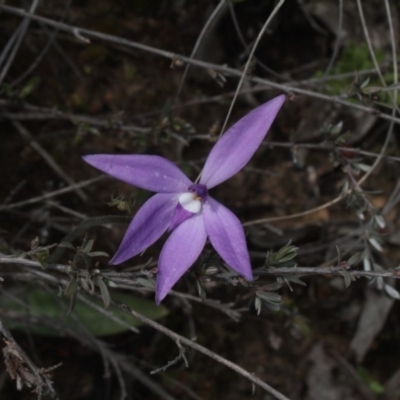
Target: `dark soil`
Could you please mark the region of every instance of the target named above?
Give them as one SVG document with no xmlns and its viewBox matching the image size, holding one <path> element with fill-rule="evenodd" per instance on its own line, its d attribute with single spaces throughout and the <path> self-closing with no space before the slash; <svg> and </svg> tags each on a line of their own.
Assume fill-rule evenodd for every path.
<svg viewBox="0 0 400 400">
<path fill-rule="evenodd" d="M 189 177 L 195 179 L 222 126 L 238 80 L 228 75 L 223 86 L 213 72 L 192 66 L 177 103 L 176 96 L 184 69 L 170 60 L 128 46 L 90 38 L 90 44 L 75 35 L 32 21 L 0 89 L 0 203 L 12 205 L 70 185 L 45 159 L 44 150 L 72 181 L 80 182 L 100 174 L 81 160 L 82 155 L 100 153 L 126 154 L 133 153 L 158 154 L 180 164 Z M 258 316 L 254 306 L 254 294 L 246 287 L 213 281 L 205 285 L 206 298 L 234 304 L 233 309 L 243 309 L 239 322 L 215 308 L 170 294 L 163 303 L 169 313 L 157 322 L 245 368 L 292 400 L 359 400 L 400 399 L 399 346 L 400 325 L 398 301 L 384 306 L 388 314 L 371 314 L 371 325 L 383 326 L 374 333 L 365 332 L 370 344 L 362 356 L 350 345 L 354 339 L 370 292 L 378 298 L 390 299 L 372 280 L 358 279 L 345 290 L 342 276 L 316 275 L 302 278 L 306 286 L 294 283 L 279 288 L 282 301 L 279 312 L 264 306 Z M 288 98 L 264 143 L 246 168 L 211 193 L 245 222 L 261 218 L 285 216 L 312 209 L 337 197 L 349 178 L 345 168 L 357 159 L 370 166 L 375 159 L 354 153 L 360 149 L 379 154 L 390 122 L 348 107 L 288 92 Z M 192 350 L 186 348 L 187 367 L 182 359 L 161 373 L 149 374 L 177 357 L 180 351 L 173 341 L 152 328 L 141 325 L 138 335 L 128 331 L 98 339 L 131 368 L 121 372 L 128 399 L 270 399 L 274 398 L 222 364 Z M 352 201 L 342 201 L 307 216 L 246 227 L 248 244 L 254 268 L 263 267 L 268 251 L 277 251 L 289 242 L 299 248 L 295 262 L 302 267 L 325 267 L 336 265 L 366 248 L 363 222 L 356 215 L 362 209 L 368 219 L 386 206 L 399 178 L 399 163 L 385 158 L 363 186 L 370 205 L 366 207 L 362 196 Z M 113 1 L 78 1 L 67 5 L 60 1 L 41 2 L 35 14 L 182 55 L 189 56 L 217 1 Z M 0 253 L 17 255 L 30 250 L 32 240 L 38 237 L 40 247 L 58 243 L 85 218 L 109 215 L 131 216 L 150 195 L 109 177 L 80 189 L 25 205 L 0 210 Z M 282 83 L 297 82 L 322 76 L 335 50 L 337 20 L 333 17 L 338 1 L 285 2 L 259 46 L 251 75 Z M 11 330 L 17 343 L 40 369 L 60 364 L 50 375 L 60 399 L 119 400 L 122 388 L 114 367 L 105 362 L 97 343 L 61 330 L 63 337 L 42 336 L 28 330 Z M 248 56 L 228 9 L 208 30 L 196 56 L 207 61 L 242 69 Z M 232 2 L 244 41 L 251 46 L 276 2 L 249 0 Z M 58 294 L 59 287 L 42 282 L 23 267 L 0 265 L 0 293 L 17 294 L 35 285 Z M 386 68 L 391 56 L 388 22 L 382 2 L 366 2 L 364 13 L 382 57 L 379 61 Z M 395 205 L 385 216 L 386 228 L 379 230 L 384 252 L 372 251 L 378 270 L 398 267 L 397 213 Z M 355 4 L 344 7 L 344 32 L 331 74 L 357 71 L 339 69 L 347 45 L 366 46 Z M 94 250 L 115 254 L 127 225 L 92 226 L 73 242 L 80 247 L 85 234 L 94 241 Z M 211 246 L 207 246 L 201 260 L 173 290 L 198 297 L 196 283 L 203 266 L 221 264 Z M 238 98 L 229 123 L 282 91 L 268 88 Z M 38 399 L 38 393 L 25 386 L 19 391 L 0 361 L 0 399 Z M 306 89 L 330 95 L 347 94 L 354 77 L 336 80 L 336 86 L 325 83 L 304 85 Z M 2 10 L 0 46 L 3 50 L 23 19 Z M 113 268 L 122 273 L 158 257 L 164 239 L 147 250 L 145 255 Z M 342 133 L 351 132 L 342 145 L 350 148 L 340 152 L 328 129 L 343 120 Z M 120 197 L 136 200 L 130 214 L 109 205 L 111 200 Z M 355 98 L 350 101 L 388 111 L 384 99 Z M 387 154 L 398 155 L 396 124 Z M 110 269 L 106 257 L 96 258 L 95 267 L 102 271 Z M 73 258 L 74 250 L 67 250 L 58 262 L 67 265 Z M 135 295 L 153 300 L 153 292 L 135 290 Z M 392 4 L 393 21 L 397 28 L 398 4 Z M 0 303 L 0 318 L 13 317 Z M 19 79 L 37 60 L 39 64 L 23 79 Z M 16 2 L 15 6 L 28 7 L 30 2 Z M 393 82 L 390 68 L 384 77 Z M 155 262 L 146 269 L 154 273 Z M 372 68 L 370 61 L 361 70 Z M 353 268 L 363 270 L 361 262 Z M 396 288 L 395 280 L 386 282 Z M 276 282 L 272 276 L 266 283 Z"/>
</svg>

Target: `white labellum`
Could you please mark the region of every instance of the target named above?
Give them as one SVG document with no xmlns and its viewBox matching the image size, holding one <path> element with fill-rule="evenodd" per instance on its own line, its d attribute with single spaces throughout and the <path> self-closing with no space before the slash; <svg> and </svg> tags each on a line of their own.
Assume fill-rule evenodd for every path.
<svg viewBox="0 0 400 400">
<path fill-rule="evenodd" d="M 195 196 L 195 194 L 191 192 L 186 192 L 188 193 L 182 193 L 179 197 L 179 203 L 185 210 L 190 212 L 192 213 L 196 213 L 200 212 L 202 204 L 201 205 L 201 200 L 197 199 Z"/>
</svg>

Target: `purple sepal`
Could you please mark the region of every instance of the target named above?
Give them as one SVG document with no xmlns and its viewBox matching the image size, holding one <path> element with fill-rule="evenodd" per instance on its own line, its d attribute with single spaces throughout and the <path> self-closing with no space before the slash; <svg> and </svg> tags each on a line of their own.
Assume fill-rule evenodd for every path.
<svg viewBox="0 0 400 400">
<path fill-rule="evenodd" d="M 248 280 L 252 280 L 253 278 L 249 255 L 242 225 L 238 218 L 228 209 L 212 198 L 208 196 L 208 201 L 204 203 L 203 210 L 203 214 L 206 231 L 210 241 L 217 252 L 225 262 L 234 270 L 243 276 Z"/>
<path fill-rule="evenodd" d="M 97 155 L 88 155 L 83 157 L 84 161 L 107 174 L 127 183 L 149 191 L 165 193 L 175 193 L 187 191 L 187 189 L 192 183 L 180 169 L 173 163 L 163 157 L 152 155 L 115 155 L 99 154 Z"/>
<path fill-rule="evenodd" d="M 136 213 L 125 234 L 121 244 L 118 250 L 110 262 L 110 264 L 119 264 L 134 256 L 139 254 L 161 237 L 161 236 L 168 228 L 173 214 L 178 202 L 178 194 L 160 193 L 155 195 L 148 199 L 144 204 Z"/>
<path fill-rule="evenodd" d="M 201 212 L 188 219 L 179 225 L 171 234 L 167 240 L 162 250 L 159 258 L 158 267 L 156 295 L 156 303 L 159 304 L 178 280 L 197 259 L 205 245 L 207 237 Z"/>
<path fill-rule="evenodd" d="M 181 223 L 189 218 L 195 214 L 193 213 L 188 211 L 183 208 L 178 201 L 178 204 L 173 215 L 172 219 L 168 228 L 168 231 L 174 230 L 175 228 L 181 224 Z"/>
<path fill-rule="evenodd" d="M 244 167 L 253 155 L 263 140 L 285 99 L 285 95 L 280 95 L 255 109 L 237 122 L 220 138 L 211 151 L 205 163 L 200 181 L 201 184 L 205 184 L 209 189 L 217 185 L 231 177 Z"/>
</svg>

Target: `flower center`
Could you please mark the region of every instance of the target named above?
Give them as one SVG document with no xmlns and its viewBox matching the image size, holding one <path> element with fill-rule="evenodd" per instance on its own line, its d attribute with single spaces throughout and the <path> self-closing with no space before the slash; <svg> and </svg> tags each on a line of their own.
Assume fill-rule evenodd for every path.
<svg viewBox="0 0 400 400">
<path fill-rule="evenodd" d="M 195 195 L 199 200 L 203 200 L 203 201 L 207 198 L 208 192 L 206 185 L 202 184 L 192 184 L 188 189 L 195 194 Z"/>
<path fill-rule="evenodd" d="M 179 203 L 182 207 L 185 210 L 195 214 L 200 212 L 202 206 L 202 202 L 206 199 L 208 194 L 207 187 L 201 184 L 193 184 L 188 188 L 189 192 L 182 193 L 179 197 Z"/>
</svg>

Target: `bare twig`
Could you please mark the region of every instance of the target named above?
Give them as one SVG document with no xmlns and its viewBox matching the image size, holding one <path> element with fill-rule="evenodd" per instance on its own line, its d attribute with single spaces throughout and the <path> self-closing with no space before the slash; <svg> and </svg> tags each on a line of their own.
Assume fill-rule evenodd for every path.
<svg viewBox="0 0 400 400">
<path fill-rule="evenodd" d="M 125 354 L 120 354 L 110 348 L 108 344 L 99 339 L 94 336 L 84 327 L 80 321 L 76 319 L 76 321 L 79 325 L 79 330 L 72 329 L 65 325 L 57 325 L 57 328 L 61 330 L 67 335 L 72 337 L 84 345 L 99 353 L 103 360 L 104 368 L 104 375 L 107 379 L 111 377 L 109 370 L 109 364 L 113 367 L 118 379 L 121 390 L 120 400 L 123 400 L 127 398 L 126 388 L 122 371 L 136 379 L 144 385 L 161 399 L 166 400 L 176 400 L 175 398 L 166 393 L 164 389 L 151 379 L 144 373 L 134 366 L 131 361 L 127 358 Z M 35 320 L 35 317 L 30 316 L 31 323 L 39 324 L 41 327 L 46 326 L 54 327 L 55 321 L 53 318 L 46 319 L 42 318 Z M 20 274 L 13 274 L 14 279 L 20 279 L 31 280 L 32 276 L 30 272 Z M 96 304 L 81 295 L 80 300 L 85 301 L 91 307 Z M 60 286 L 65 285 L 66 281 L 58 280 Z M 52 278 L 51 283 L 54 284 L 56 278 Z M 59 299 L 56 295 L 54 299 Z M 73 317 L 73 312 L 70 316 Z M 119 321 L 121 320 L 114 316 Z M 134 330 L 136 328 L 130 327 Z"/>
<path fill-rule="evenodd" d="M 342 36 L 343 14 L 343 0 L 339 0 L 339 15 L 338 20 L 337 35 L 333 50 L 333 52 L 328 65 L 325 71 L 324 76 L 324 77 L 328 76 L 330 71 L 333 66 L 333 65 L 336 60 L 342 40 Z"/>
<path fill-rule="evenodd" d="M 346 266 L 332 266 L 328 267 L 267 267 L 253 270 L 255 276 L 287 276 L 285 275 L 307 276 L 326 275 L 341 276 L 344 271 L 356 278 L 375 278 L 379 277 L 400 279 L 400 269 L 394 269 L 374 271 L 369 271 L 350 269 Z M 25 267 L 29 267 L 41 270 L 44 269 L 39 262 L 20 257 L 4 256 L 0 256 L 0 265 L 19 265 Z M 105 270 L 99 272 L 101 276 L 112 280 L 116 279 L 119 275 L 125 279 L 136 278 L 138 275 L 134 273 L 125 273 Z M 69 265 L 59 264 L 47 264 L 47 270 L 60 272 L 68 275 L 72 269 Z M 216 277 L 220 275 L 225 277 L 238 275 L 234 272 L 225 272 L 227 273 L 217 274 Z M 191 300 L 190 295 L 185 295 L 185 298 Z"/>
<path fill-rule="evenodd" d="M 139 333 L 139 330 L 131 325 L 122 320 L 111 312 L 95 303 L 89 300 L 84 296 L 79 296 L 79 298 L 82 302 L 86 304 L 95 310 L 99 313 L 104 315 L 108 317 L 111 321 L 113 321 L 122 326 L 128 330 L 134 333 Z"/>
<path fill-rule="evenodd" d="M 373 49 L 368 30 L 364 17 L 362 5 L 360 0 L 357 0 L 357 4 L 362 25 L 365 38 L 375 67 L 383 87 L 387 86 L 382 74 Z M 360 185 L 368 179 L 368 178 L 373 172 L 381 161 L 384 154 L 388 146 L 392 136 L 395 121 L 391 120 L 385 140 L 380 152 L 380 156 L 376 159 L 370 169 L 358 182 Z M 386 8 L 389 22 L 391 39 L 392 51 L 394 58 L 396 55 L 396 45 L 394 35 L 390 10 L 388 6 Z M 393 105 L 392 114 L 393 118 L 399 110 L 397 104 L 397 92 L 395 89 L 393 95 L 389 92 Z M 395 80 L 394 84 L 397 84 L 397 62 L 395 57 L 393 60 L 393 71 Z"/>
<path fill-rule="evenodd" d="M 231 17 L 236 33 L 237 34 L 240 41 L 245 49 L 245 53 L 249 52 L 250 46 L 246 42 L 244 38 L 237 19 L 234 4 L 231 2 L 229 2 L 229 9 Z M 255 56 L 254 57 L 254 58 L 256 62 L 262 69 L 270 74 L 275 77 L 284 80 L 288 78 L 280 74 L 273 70 L 263 63 Z"/>
<path fill-rule="evenodd" d="M 136 132 L 141 135 L 151 132 L 151 128 L 143 128 L 131 125 L 124 125 L 116 120 L 114 121 L 112 117 L 102 119 L 102 118 L 76 114 L 65 112 L 52 108 L 41 107 L 25 104 L 21 107 L 25 112 L 21 112 L 17 113 L 0 111 L 0 119 L 4 118 L 12 120 L 45 120 L 49 119 L 62 120 L 67 120 L 74 124 L 80 123 L 87 124 L 94 126 L 112 129 L 114 127 L 126 132 Z M 0 106 L 7 106 L 12 105 L 7 99 L 0 99 Z"/>
<path fill-rule="evenodd" d="M 15 32 L 15 33 L 9 42 L 10 44 L 10 53 L 6 62 L 3 68 L 0 72 L 0 85 L 4 79 L 8 72 L 22 42 L 23 38 L 30 23 L 31 19 L 29 16 L 26 16 L 22 22 L 19 28 Z M 35 12 L 37 7 L 39 3 L 39 0 L 33 0 L 29 12 L 31 15 Z M 11 50 L 12 45 L 14 45 L 13 49 Z"/>
<path fill-rule="evenodd" d="M 208 30 L 212 25 L 218 18 L 223 11 L 227 4 L 226 0 L 220 0 L 219 4 L 216 7 L 213 12 L 207 20 L 207 21 L 199 35 L 197 39 L 194 47 L 189 57 L 193 59 L 200 45 Z M 186 78 L 190 68 L 189 62 L 186 66 L 179 85 L 177 92 L 175 101 L 177 102 L 179 98 L 181 92 Z"/>
<path fill-rule="evenodd" d="M 331 347 L 325 346 L 328 354 L 333 357 L 343 370 L 345 372 L 355 381 L 357 389 L 365 400 L 376 400 L 376 398 L 368 386 L 361 377 L 357 371 L 341 354 Z"/>
<path fill-rule="evenodd" d="M 170 294 L 179 298 L 202 304 L 218 310 L 225 314 L 235 322 L 239 322 L 241 317 L 241 312 L 246 310 L 244 309 L 233 309 L 234 303 L 230 303 L 226 304 L 222 303 L 219 301 L 208 299 L 207 298 L 203 299 L 199 297 L 184 293 L 177 292 L 172 290 Z"/>
<path fill-rule="evenodd" d="M 289 215 L 284 216 L 272 217 L 262 218 L 253 220 L 243 223 L 243 226 L 248 226 L 279 221 L 287 220 L 304 217 L 325 209 L 330 207 L 338 203 L 343 199 L 344 199 L 347 193 L 343 193 L 332 200 L 321 205 L 305 211 Z"/>
<path fill-rule="evenodd" d="M 246 77 L 255 52 L 267 28 L 270 24 L 272 20 L 278 12 L 282 6 L 285 0 L 281 0 L 276 5 L 261 29 L 253 46 L 248 58 L 237 86 L 235 94 L 232 100 L 226 117 L 223 125 L 221 129 L 220 136 L 224 132 L 235 103 L 238 95 L 241 89 L 243 83 Z"/>
<path fill-rule="evenodd" d="M 143 323 L 153 328 L 174 340 L 194 349 L 231 369 L 252 382 L 273 396 L 278 400 L 289 400 L 286 396 L 279 392 L 268 384 L 257 377 L 252 373 L 199 344 L 180 335 L 136 311 L 123 304 L 121 304 L 111 301 L 112 306 L 126 313 L 131 315 Z M 30 270 L 34 275 L 53 284 L 66 286 L 67 282 L 56 278 L 48 274 L 38 270 Z M 95 293 L 91 295 L 101 300 L 101 296 Z"/>
<path fill-rule="evenodd" d="M 50 396 L 54 399 L 58 399 L 57 394 L 53 387 L 53 383 L 50 379 L 49 372 L 58 366 L 45 369 L 37 367 L 27 354 L 18 344 L 14 339 L 11 333 L 0 319 L 0 332 L 3 336 L 6 345 L 3 349 L 3 353 L 5 360 L 7 370 L 12 379 L 16 381 L 17 389 L 21 390 L 24 385 L 31 387 L 35 387 L 34 391 L 37 393 L 39 400 L 44 396 Z"/>
<path fill-rule="evenodd" d="M 311 143 L 301 143 L 279 142 L 269 141 L 263 144 L 272 148 L 277 147 L 288 148 L 292 149 L 296 148 L 317 149 L 315 150 L 329 151 L 336 150 L 345 152 L 349 151 L 355 154 L 365 155 L 364 156 L 376 158 L 380 156 L 380 154 L 364 150 L 358 148 L 343 146 L 336 146 L 333 148 L 330 144 L 318 143 L 317 144 Z M 384 159 L 389 161 L 400 162 L 400 157 L 391 156 L 387 155 L 383 155 Z"/>
<path fill-rule="evenodd" d="M 61 205 L 57 202 L 51 200 L 47 200 L 46 203 L 47 204 L 65 213 L 73 216 L 80 219 L 87 219 L 88 217 L 87 215 L 80 213 L 74 210 L 67 207 Z"/>
<path fill-rule="evenodd" d="M 359 14 L 366 42 L 375 68 L 381 82 L 384 87 L 386 87 L 386 83 L 380 70 L 380 69 L 371 41 L 368 29 L 366 23 L 364 15 L 363 8 L 361 1 L 362 0 L 356 0 Z"/>
<path fill-rule="evenodd" d="M 25 71 L 15 80 L 10 84 L 10 87 L 13 87 L 17 85 L 30 75 L 39 64 L 42 60 L 55 41 L 56 36 L 58 32 L 56 28 L 51 34 L 47 43 L 41 52 Z M 72 0 L 67 0 L 63 11 L 60 20 L 63 20 L 71 4 Z"/>
<path fill-rule="evenodd" d="M 8 195 L 4 200 L 3 203 L 4 205 L 9 203 L 19 190 L 26 184 L 26 180 L 22 180 L 11 190 L 10 191 Z"/>
<path fill-rule="evenodd" d="M 19 121 L 12 120 L 12 123 L 16 129 L 24 139 L 28 141 L 29 145 L 39 154 L 57 175 L 71 186 L 76 186 L 76 182 L 66 174 L 60 166 L 56 162 L 52 156 L 37 142 L 23 125 Z M 74 190 L 84 203 L 88 201 L 88 197 L 79 187 Z"/>
<path fill-rule="evenodd" d="M 39 21 L 54 27 L 57 27 L 61 30 L 73 33 L 77 30 L 87 36 L 124 46 L 135 48 L 156 55 L 173 60 L 180 60 L 191 64 L 201 68 L 210 69 L 220 72 L 227 75 L 242 78 L 243 72 L 232 68 L 194 59 L 156 48 L 115 36 L 58 22 L 50 19 L 31 14 L 19 8 L 1 5 L 0 8 L 7 12 L 23 17 L 29 16 L 33 20 Z M 281 90 L 288 93 L 303 95 L 329 102 L 341 105 L 375 115 L 380 118 L 386 120 L 399 124 L 400 118 L 384 113 L 374 108 L 351 102 L 345 100 L 345 97 L 331 96 L 316 92 L 299 88 L 292 85 L 279 84 L 262 78 L 248 76 L 245 78 L 252 82 L 262 84 L 270 88 Z"/>
<path fill-rule="evenodd" d="M 0 206 L 0 211 L 8 210 L 23 207 L 32 204 L 40 202 L 75 190 L 78 188 L 86 187 L 105 178 L 106 178 L 105 174 L 95 177 L 67 187 L 51 192 L 32 198 L 22 201 L 14 203 L 3 205 Z"/>
</svg>

